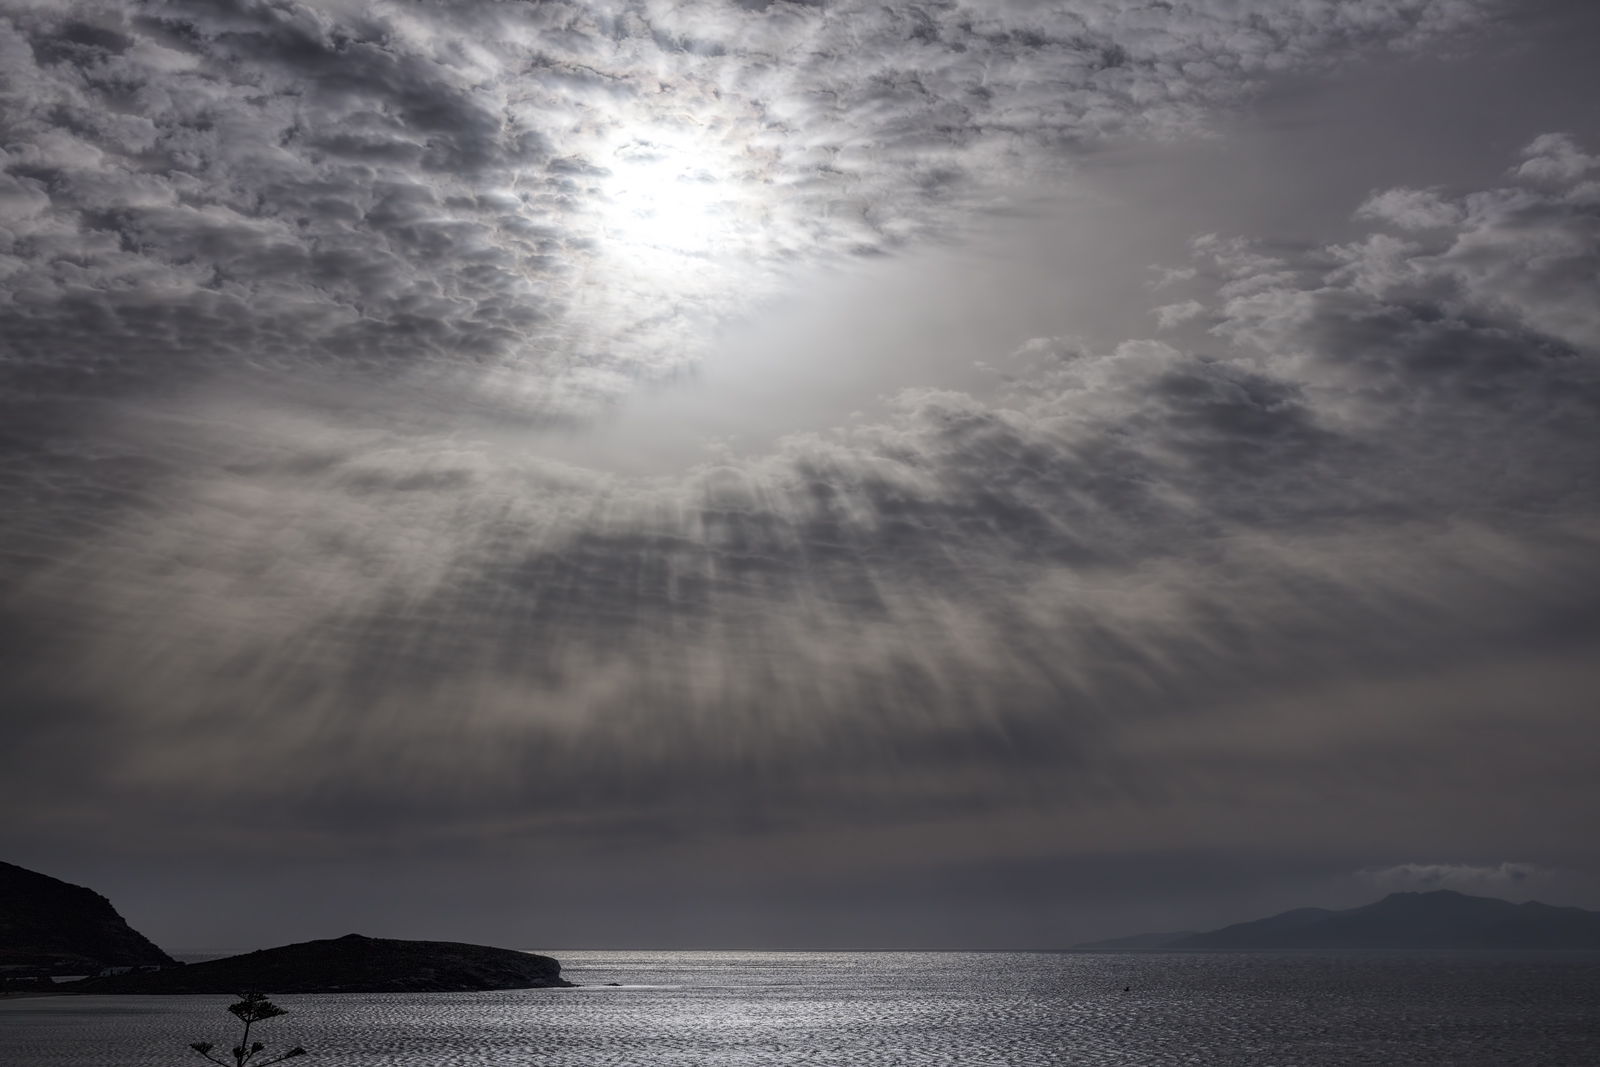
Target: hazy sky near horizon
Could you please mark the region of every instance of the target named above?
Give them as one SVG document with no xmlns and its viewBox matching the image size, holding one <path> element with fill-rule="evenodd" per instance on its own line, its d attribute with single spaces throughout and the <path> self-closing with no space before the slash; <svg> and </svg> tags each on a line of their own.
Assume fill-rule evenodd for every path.
<svg viewBox="0 0 1600 1067">
<path fill-rule="evenodd" d="M 350 931 L 538 946 L 1054 946 L 1149 928 L 1206 927 L 1300 904 L 1357 904 L 1385 888 L 1446 887 L 1599 908 L 1600 421 L 1600 14 L 1590 4 L 1508 0 L 1057 0 L 1053 2 L 120 2 L 0 0 L 0 841 L 7 859 L 96 886 L 164 947 L 246 947 Z"/>
</svg>

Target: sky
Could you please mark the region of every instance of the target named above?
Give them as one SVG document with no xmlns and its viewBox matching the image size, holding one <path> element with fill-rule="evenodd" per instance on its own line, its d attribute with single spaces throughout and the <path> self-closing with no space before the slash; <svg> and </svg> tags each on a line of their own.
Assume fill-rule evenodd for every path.
<svg viewBox="0 0 1600 1067">
<path fill-rule="evenodd" d="M 1147 930 L 1204 929 L 1301 906 L 1353 907 L 1391 891 L 1440 888 L 1600 909 L 1600 70 L 1600 10 L 1582 0 L 679 0 L 271 0 L 0 0 L 0 856 L 103 892 L 165 949 L 254 948 L 350 932 L 542 948 L 1051 948 Z"/>
</svg>

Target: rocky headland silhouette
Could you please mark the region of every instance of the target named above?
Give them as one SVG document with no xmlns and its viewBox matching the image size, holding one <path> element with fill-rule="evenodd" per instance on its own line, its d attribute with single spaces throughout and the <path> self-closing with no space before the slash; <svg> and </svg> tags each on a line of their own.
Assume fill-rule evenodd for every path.
<svg viewBox="0 0 1600 1067">
<path fill-rule="evenodd" d="M 572 986 L 561 977 L 559 962 L 549 956 L 465 943 L 372 938 L 354 934 L 335 939 L 316 940 L 187 965 L 178 962 L 128 925 L 106 898 L 90 890 L 9 863 L 0 863 L 0 973 L 7 991 L 110 994 L 287 993 L 459 992 Z M 86 976 L 77 981 L 56 984 L 55 977 Z"/>
<path fill-rule="evenodd" d="M 89 889 L 8 863 L 0 862 L 0 977 L 95 975 L 108 968 L 175 967 L 178 962 L 128 925 L 107 898 Z"/>
</svg>

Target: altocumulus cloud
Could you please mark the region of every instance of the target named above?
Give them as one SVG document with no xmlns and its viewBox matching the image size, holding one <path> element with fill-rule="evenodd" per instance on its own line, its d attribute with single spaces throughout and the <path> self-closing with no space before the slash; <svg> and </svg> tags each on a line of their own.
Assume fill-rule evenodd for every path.
<svg viewBox="0 0 1600 1067">
<path fill-rule="evenodd" d="M 1049 169 L 1072 145 L 1114 132 L 1187 130 L 1269 72 L 1335 60 L 1358 44 L 1409 44 L 1471 23 L 1483 6 L 1462 0 L 1304 3 L 809 5 L 701 3 L 8 3 L 0 41 L 6 72 L 5 188 L 8 375 L 36 390 L 71 375 L 74 388 L 178 377 L 209 367 L 328 363 L 437 378 L 492 363 L 494 387 L 558 414 L 590 405 L 633 377 L 679 366 L 694 324 L 761 293 L 764 274 L 796 260 L 890 249 L 926 233 L 946 233 L 991 183 Z"/>
<path fill-rule="evenodd" d="M 259 818 L 288 850 L 402 823 L 420 835 L 506 836 L 720 819 L 797 826 L 1224 795 L 1250 801 L 1335 772 L 1304 752 L 1330 731 L 1355 748 L 1408 723 L 1334 712 L 1239 747 L 1204 731 L 1229 709 L 1371 676 L 1453 666 L 1593 628 L 1596 563 L 1597 184 L 1586 146 L 1557 134 L 1538 139 L 1501 188 L 1464 195 L 1397 189 L 1352 206 L 1374 229 L 1364 240 L 1287 254 L 1224 235 L 1201 239 L 1162 324 L 1209 323 L 1207 353 L 1143 339 L 1096 351 L 1053 337 L 1021 346 L 1012 391 L 998 399 L 912 389 L 881 423 L 796 437 L 771 455 L 646 481 L 545 463 L 463 413 L 481 406 L 566 419 L 688 359 L 702 322 L 745 312 L 792 270 L 954 234 L 1003 187 L 1070 164 L 1075 146 L 1110 134 L 1188 132 L 1270 73 L 1336 61 L 1368 43 L 1408 45 L 1472 24 L 1481 6 L 1450 2 L 1165 5 L 431 4 L 8 4 L 4 188 L 6 491 L 8 677 L 18 705 L 5 788 L 30 793 L 40 830 L 156 812 L 176 842 Z M 1396 766 L 1370 769 L 1401 784 L 1435 772 Z"/>
<path fill-rule="evenodd" d="M 1309 693 L 1384 674 L 1461 669 L 1485 657 L 1590 634 L 1596 589 L 1596 355 L 1593 294 L 1600 187 L 1584 169 L 1529 175 L 1502 188 L 1454 198 L 1406 190 L 1375 195 L 1359 211 L 1380 229 L 1353 243 L 1269 256 L 1241 238 L 1197 240 L 1194 285 L 1226 354 L 1199 354 L 1147 339 L 1096 352 L 1046 337 L 1021 346 L 1015 391 L 992 403 L 950 391 L 906 391 L 889 422 L 792 438 L 776 454 L 667 479 L 633 480 L 531 461 L 495 441 L 449 432 L 418 414 L 404 426 L 341 425 L 267 406 L 172 408 L 157 420 L 184 475 L 20 588 L 11 610 L 60 638 L 32 665 L 30 686 L 60 723 L 95 722 L 104 748 L 74 753 L 130 794 L 168 805 L 199 794 L 339 835 L 381 810 L 443 833 L 548 832 L 678 818 L 792 822 L 918 818 L 952 812 L 1221 795 L 1247 801 L 1346 773 L 1328 753 L 1416 734 L 1361 769 L 1396 788 L 1479 789 L 1477 767 L 1507 751 L 1494 731 L 1432 708 L 1320 709 Z M 1307 712 L 1212 737 L 1206 722 L 1286 693 Z M 1569 158 L 1566 139 L 1540 139 L 1527 159 Z"/>
</svg>

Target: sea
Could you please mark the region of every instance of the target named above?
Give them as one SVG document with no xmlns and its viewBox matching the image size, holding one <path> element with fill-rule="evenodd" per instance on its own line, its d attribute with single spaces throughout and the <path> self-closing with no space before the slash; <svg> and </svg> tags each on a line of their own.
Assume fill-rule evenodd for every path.
<svg viewBox="0 0 1600 1067">
<path fill-rule="evenodd" d="M 593 1067 L 806 1065 L 837 1067 L 1055 1065 L 1203 1065 L 1207 1067 L 1443 1067 L 1595 1067 L 1600 1064 L 1600 953 L 1331 953 L 1143 954 L 896 952 L 558 952 L 565 975 L 579 988 L 451 994 L 286 995 L 273 998 L 288 1014 L 257 1026 L 270 1055 L 298 1043 L 309 1051 L 296 1067 Z M 225 997 L 61 996 L 0 1001 L 0 1063 L 8 1067 L 194 1067 L 205 1062 L 187 1045 L 205 1039 L 226 1050 L 238 1039 Z"/>
</svg>

